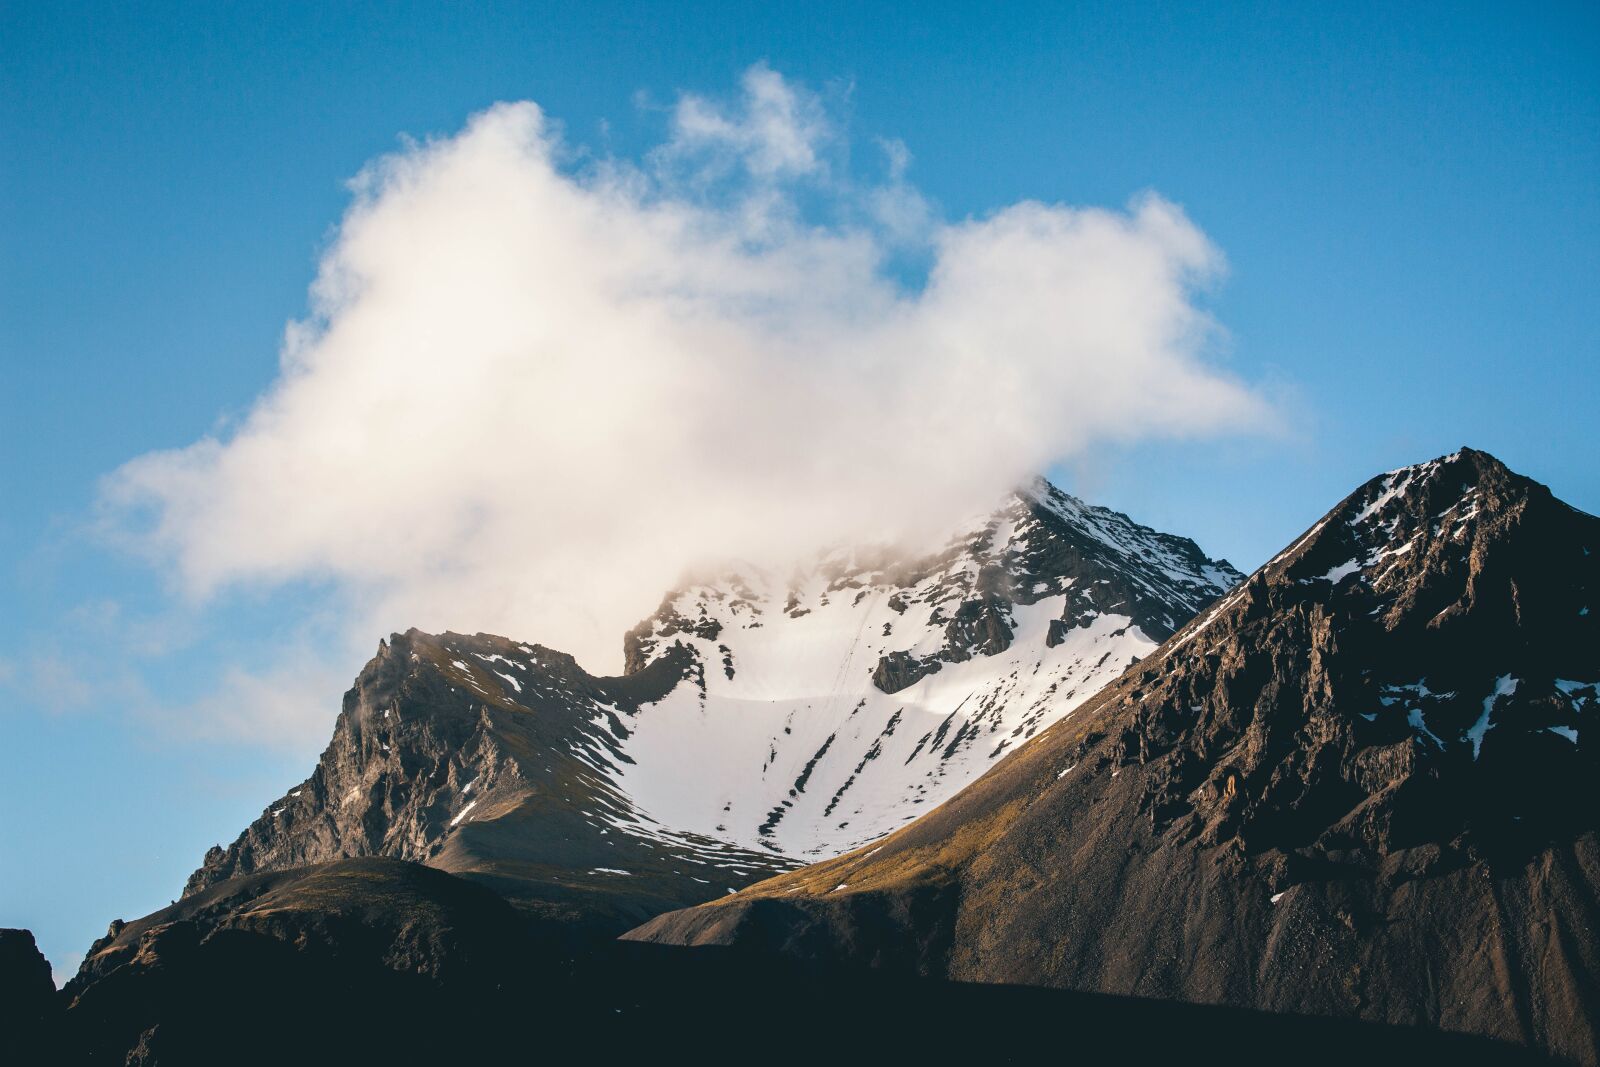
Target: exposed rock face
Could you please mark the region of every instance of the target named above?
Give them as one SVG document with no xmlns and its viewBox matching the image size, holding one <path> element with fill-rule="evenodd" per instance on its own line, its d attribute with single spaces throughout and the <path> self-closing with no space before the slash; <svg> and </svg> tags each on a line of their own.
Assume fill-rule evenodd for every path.
<svg viewBox="0 0 1600 1067">
<path fill-rule="evenodd" d="M 543 910 L 625 925 L 674 904 L 698 901 L 781 868 L 783 862 L 654 824 L 609 779 L 625 759 L 626 718 L 679 680 L 671 660 L 622 679 L 594 679 L 564 653 L 487 636 L 427 635 L 414 630 L 385 642 L 347 695 L 330 744 L 310 777 L 277 801 L 227 849 L 213 848 L 185 887 L 186 898 L 228 878 L 358 856 L 384 856 L 417 861 L 475 878 Z"/>
<path fill-rule="evenodd" d="M 1428 1025 L 1492 1035 L 1593 1064 L 1600 1035 L 1600 779 L 1592 718 L 1600 712 L 1600 604 L 1600 519 L 1575 511 L 1481 452 L 1467 451 L 1371 480 L 1259 572 L 1065 720 L 936 811 L 873 847 L 772 880 L 719 903 L 660 917 L 630 937 L 685 944 L 757 944 L 807 958 L 864 962 L 969 980 L 1024 983 Z"/>
</svg>

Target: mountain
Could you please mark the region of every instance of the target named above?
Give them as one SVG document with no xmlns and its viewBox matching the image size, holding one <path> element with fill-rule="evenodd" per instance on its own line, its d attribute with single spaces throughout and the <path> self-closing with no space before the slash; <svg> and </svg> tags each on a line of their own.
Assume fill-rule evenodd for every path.
<svg viewBox="0 0 1600 1067">
<path fill-rule="evenodd" d="M 654 914 L 719 896 L 775 873 L 880 837 L 954 794 L 1015 747 L 1065 716 L 1241 577 L 1185 539 L 1158 533 L 1106 509 L 1090 507 L 1040 480 L 1010 496 L 996 512 L 967 523 L 936 552 L 834 551 L 783 577 L 742 566 L 680 588 L 625 638 L 626 674 L 613 679 L 591 676 L 566 654 L 497 637 L 408 632 L 385 641 L 347 695 L 330 744 L 310 777 L 273 803 L 230 847 L 212 849 L 184 891 L 188 897 L 233 877 L 361 856 L 413 860 L 471 878 L 556 923 L 580 922 L 619 933 Z"/>
<path fill-rule="evenodd" d="M 1226 563 L 1210 560 L 1188 539 L 1157 533 L 1105 508 L 1090 507 L 1039 479 L 991 514 L 964 525 L 940 551 L 911 559 L 886 551 L 836 552 L 783 579 L 748 567 L 669 594 L 656 614 L 626 636 L 628 670 L 648 670 L 662 655 L 690 653 L 693 678 L 633 720 L 618 783 L 641 806 L 669 825 L 790 857 L 831 856 L 879 837 L 948 798 L 1011 750 L 1064 716 L 1243 577 Z"/>
<path fill-rule="evenodd" d="M 50 966 L 38 949 L 30 930 L 0 928 L 0 1005 L 5 1005 L 0 1017 L 0 1058 L 13 1063 L 28 1062 L 44 1053 L 44 1045 L 39 1039 L 42 1033 L 59 1025 L 60 1006 Z"/>
<path fill-rule="evenodd" d="M 695 903 L 789 866 L 782 859 L 660 825 L 641 812 L 614 782 L 615 770 L 629 759 L 622 747 L 631 718 L 680 683 L 686 656 L 667 656 L 625 678 L 594 678 L 562 652 L 485 635 L 428 635 L 414 630 L 385 641 L 347 694 L 330 743 L 310 777 L 277 800 L 228 848 L 214 847 L 183 890 L 187 899 L 231 878 L 361 856 L 383 856 L 420 862 L 474 879 L 554 923 L 586 925 L 614 932 L 669 907 Z"/>
<path fill-rule="evenodd" d="M 1592 1064 L 1600 1057 L 1600 784 L 1592 719 L 1600 710 L 1599 523 L 1484 453 L 1466 450 L 1368 481 L 1253 576 L 1080 707 L 942 806 L 872 846 L 771 879 L 724 900 L 658 917 L 629 937 L 678 945 L 721 945 L 963 980 L 1027 984 L 1435 1027 L 1488 1035 Z"/>
<path fill-rule="evenodd" d="M 1066 1050 L 1094 1063 L 1114 1057 L 1145 1061 L 1183 1056 L 1198 1043 L 1229 1049 L 1233 1064 L 1280 1064 L 1286 1049 L 1296 1049 L 1296 1062 L 1340 1065 L 1375 1054 L 1417 1062 L 1525 1063 L 1531 1059 L 1503 1046 L 1420 1031 L 1048 990 L 981 986 L 803 966 L 723 952 L 598 940 L 577 953 L 549 943 L 531 917 L 480 885 L 417 863 L 365 857 L 229 879 L 109 933 L 88 963 L 49 1010 L 29 1014 L 26 1003 L 8 1002 L 0 1020 L 0 1050 L 14 1054 L 6 1063 L 182 1065 L 316 1063 L 437 1063 L 472 1058 L 515 1064 L 556 1059 L 606 1063 L 678 1058 L 691 1062 L 811 1063 L 820 1055 L 852 1063 L 870 1059 L 1026 1063 Z M 0 932 L 0 984 L 23 993 L 35 993 L 42 963 L 28 938 L 8 955 L 6 932 Z"/>
</svg>

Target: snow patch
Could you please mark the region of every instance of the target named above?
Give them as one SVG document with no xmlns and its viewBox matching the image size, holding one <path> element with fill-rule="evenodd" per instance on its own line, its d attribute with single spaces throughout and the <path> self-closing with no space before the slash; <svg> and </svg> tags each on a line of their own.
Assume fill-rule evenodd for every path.
<svg viewBox="0 0 1600 1067">
<path fill-rule="evenodd" d="M 1557 689 L 1570 699 L 1585 690 L 1600 693 L 1600 683 L 1592 682 L 1584 682 L 1562 679 L 1556 679 L 1554 683 Z"/>
<path fill-rule="evenodd" d="M 1489 696 L 1485 698 L 1481 715 L 1474 725 L 1467 731 L 1466 736 L 1472 743 L 1474 760 L 1478 759 L 1483 739 L 1488 730 L 1493 728 L 1492 715 L 1493 707 L 1499 698 L 1514 694 L 1520 681 L 1509 674 L 1497 679 L 1494 689 Z"/>
<path fill-rule="evenodd" d="M 1362 566 L 1361 560 L 1352 559 L 1336 566 L 1321 576 L 1322 580 L 1328 581 L 1336 585 L 1345 577 L 1360 570 Z"/>
<path fill-rule="evenodd" d="M 1348 522 L 1350 526 L 1360 525 L 1396 498 L 1408 487 L 1417 468 L 1402 468 L 1388 474 L 1378 495 Z"/>
<path fill-rule="evenodd" d="M 1445 746 L 1444 742 L 1427 727 L 1424 718 L 1423 713 L 1420 708 L 1414 707 L 1408 711 L 1408 723 L 1412 728 L 1433 741 L 1440 750 L 1444 750 Z"/>
</svg>

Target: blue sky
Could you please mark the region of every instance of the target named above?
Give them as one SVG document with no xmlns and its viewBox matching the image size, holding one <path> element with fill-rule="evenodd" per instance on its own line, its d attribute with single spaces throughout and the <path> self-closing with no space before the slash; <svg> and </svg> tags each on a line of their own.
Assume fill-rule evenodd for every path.
<svg viewBox="0 0 1600 1067">
<path fill-rule="evenodd" d="M 1015 5 L 1001 17 L 973 5 L 808 5 L 779 10 L 731 5 L 201 5 L 11 4 L 0 13 L 0 360 L 0 909 L 0 924 L 32 926 L 55 963 L 69 963 L 108 922 L 166 904 L 210 843 L 227 840 L 309 767 L 319 744 L 232 737 L 204 728 L 222 674 L 264 667 L 337 605 L 316 573 L 187 601 L 165 568 L 95 532 L 102 479 L 137 455 L 187 445 L 243 413 L 276 378 L 284 323 L 306 315 L 308 286 L 350 200 L 347 180 L 406 136 L 448 135 L 496 100 L 535 100 L 576 145 L 631 160 L 660 143 L 669 108 L 683 91 L 723 98 L 757 61 L 834 102 L 862 162 L 880 137 L 904 142 L 916 185 L 942 218 L 980 217 L 1022 199 L 1119 208 L 1151 189 L 1180 206 L 1226 257 L 1229 270 L 1202 301 L 1226 330 L 1225 368 L 1271 397 L 1288 425 L 1282 432 L 1094 447 L 1054 473 L 1069 487 L 1253 568 L 1371 473 L 1469 445 L 1488 449 L 1585 510 L 1600 511 L 1593 438 L 1600 371 L 1600 21 L 1593 5 L 1343 5 L 1333 15 L 1300 5 Z M 320 715 L 331 727 L 340 686 L 330 681 Z M 560 646 L 561 634 L 516 634 Z"/>
</svg>

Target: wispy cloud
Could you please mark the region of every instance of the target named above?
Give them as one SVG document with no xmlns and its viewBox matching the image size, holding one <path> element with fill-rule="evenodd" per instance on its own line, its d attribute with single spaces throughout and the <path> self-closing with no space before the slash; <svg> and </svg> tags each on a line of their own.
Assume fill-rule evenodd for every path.
<svg viewBox="0 0 1600 1067">
<path fill-rule="evenodd" d="M 1175 204 L 1148 194 L 1117 211 L 1024 201 L 980 218 L 940 221 L 908 178 L 909 152 L 887 141 L 888 176 L 874 183 L 845 174 L 845 126 L 819 95 L 757 65 L 731 101 L 684 96 L 670 115 L 670 140 L 641 165 L 581 160 L 534 103 L 495 105 L 454 136 L 411 146 L 366 168 L 311 291 L 311 316 L 287 328 L 280 378 L 231 432 L 133 460 L 107 482 L 110 512 L 202 599 L 228 584 L 319 580 L 337 589 L 353 648 L 406 625 L 504 632 L 569 648 L 598 670 L 620 664 L 619 637 L 687 566 L 730 556 L 777 560 L 832 540 L 933 530 L 987 503 L 1016 480 L 1103 442 L 1257 429 L 1271 419 L 1268 405 L 1214 363 L 1215 326 L 1195 297 L 1221 270 L 1220 254 Z M 233 689 L 274 699 L 245 700 L 244 728 L 270 730 L 296 714 L 275 675 Z M 929 264 L 926 283 L 910 287 L 885 266 L 906 241 L 920 242 Z"/>
<path fill-rule="evenodd" d="M 336 695 L 350 686 L 350 671 L 342 656 L 335 654 L 337 645 L 313 648 L 302 644 L 278 651 L 276 661 L 260 670 L 229 664 L 211 690 L 188 704 L 150 703 L 140 710 L 146 719 L 166 731 L 204 742 L 257 742 L 292 751 L 325 743 L 338 709 Z"/>
<path fill-rule="evenodd" d="M 751 67 L 742 77 L 742 94 L 733 107 L 695 94 L 682 95 L 672 113 L 672 139 L 652 155 L 658 164 L 698 164 L 700 176 L 724 171 L 736 164 L 751 178 L 760 181 L 827 175 L 829 168 L 824 152 L 840 135 L 819 97 L 790 85 L 783 77 L 763 63 Z"/>
</svg>

